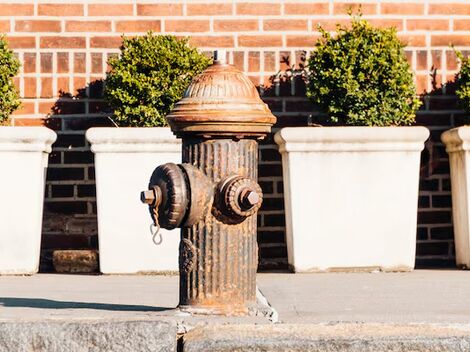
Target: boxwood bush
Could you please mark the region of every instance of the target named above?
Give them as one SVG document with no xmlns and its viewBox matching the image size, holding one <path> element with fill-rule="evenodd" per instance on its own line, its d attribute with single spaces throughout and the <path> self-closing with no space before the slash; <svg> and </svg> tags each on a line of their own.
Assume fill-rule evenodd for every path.
<svg viewBox="0 0 470 352">
<path fill-rule="evenodd" d="M 458 87 L 456 91 L 456 95 L 458 96 L 460 105 L 466 112 L 470 113 L 470 57 L 465 58 L 461 52 L 456 52 L 457 55 L 461 62 L 461 68 L 457 76 L 457 85 Z"/>
<path fill-rule="evenodd" d="M 13 82 L 13 77 L 17 75 L 20 67 L 19 61 L 8 47 L 7 43 L 4 37 L 0 35 L 0 125 L 8 124 L 7 123 L 10 117 L 10 114 L 20 106 L 20 102 L 18 92 Z"/>
<path fill-rule="evenodd" d="M 373 126 L 389 126 L 408 125 L 413 123 L 415 119 L 415 114 L 421 103 L 417 95 L 412 73 L 403 50 L 404 45 L 400 42 L 393 28 L 384 29 L 372 27 L 368 22 L 360 17 L 353 17 L 350 27 L 338 25 L 336 34 L 331 34 L 320 27 L 321 35 L 315 46 L 307 63 L 308 70 L 307 77 L 307 96 L 324 111 L 328 114 L 329 122 L 338 125 Z"/>
<path fill-rule="evenodd" d="M 114 111 L 114 119 L 119 126 L 146 127 L 165 126 L 166 122 L 164 118 L 169 112 L 177 101 L 181 99 L 185 90 L 190 83 L 192 78 L 208 66 L 211 60 L 188 45 L 187 39 L 181 39 L 168 35 L 157 35 L 149 31 L 145 36 L 128 38 L 124 37 L 120 56 L 109 59 L 111 69 L 105 80 L 105 98 Z"/>
</svg>

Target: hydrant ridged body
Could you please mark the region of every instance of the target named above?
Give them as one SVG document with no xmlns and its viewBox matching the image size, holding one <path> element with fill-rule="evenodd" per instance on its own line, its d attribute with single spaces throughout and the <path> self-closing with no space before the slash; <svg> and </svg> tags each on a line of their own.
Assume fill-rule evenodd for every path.
<svg viewBox="0 0 470 352">
<path fill-rule="evenodd" d="M 166 164 L 158 167 L 152 176 L 148 191 L 143 193 L 143 201 L 149 204 L 152 215 L 164 228 L 182 227 L 179 259 L 180 281 L 180 308 L 197 313 L 218 313 L 230 315 L 245 314 L 256 301 L 256 274 L 258 261 L 256 213 L 262 202 L 262 191 L 257 182 L 258 154 L 258 140 L 268 134 L 276 120 L 265 103 L 261 100 L 253 83 L 237 69 L 221 60 L 217 60 L 211 66 L 195 78 L 167 118 L 172 131 L 183 140 L 182 165 Z"/>
</svg>

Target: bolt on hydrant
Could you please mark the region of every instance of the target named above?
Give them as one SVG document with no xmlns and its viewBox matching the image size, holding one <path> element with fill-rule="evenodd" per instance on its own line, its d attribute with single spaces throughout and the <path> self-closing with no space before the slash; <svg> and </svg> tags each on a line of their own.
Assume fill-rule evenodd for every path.
<svg viewBox="0 0 470 352">
<path fill-rule="evenodd" d="M 232 315 L 246 314 L 256 304 L 256 274 L 258 261 L 257 240 L 257 212 L 261 205 L 263 196 L 257 180 L 258 156 L 258 139 L 264 138 L 276 120 L 267 106 L 261 99 L 253 83 L 234 66 L 226 64 L 224 51 L 215 51 L 214 63 L 194 79 L 182 98 L 166 118 L 174 134 L 183 141 L 182 164 L 167 163 L 156 168 L 151 178 L 148 191 L 141 192 L 142 201 L 148 204 L 155 224 L 167 229 L 181 228 L 181 238 L 179 250 L 180 290 L 180 309 L 196 313 L 208 313 Z"/>
</svg>

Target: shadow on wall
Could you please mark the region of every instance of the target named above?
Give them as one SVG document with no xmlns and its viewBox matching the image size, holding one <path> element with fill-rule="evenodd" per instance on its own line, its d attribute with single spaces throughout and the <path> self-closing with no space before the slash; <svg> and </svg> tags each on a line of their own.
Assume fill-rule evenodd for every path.
<svg viewBox="0 0 470 352">
<path fill-rule="evenodd" d="M 52 251 L 59 249 L 97 249 L 96 193 L 94 177 L 94 157 L 85 138 L 85 132 L 88 128 L 98 126 L 114 126 L 109 117 L 109 110 L 102 101 L 103 91 L 103 80 L 95 80 L 85 87 L 78 89 L 76 95 L 61 91 L 58 99 L 52 107 L 51 112 L 47 121 L 56 130 L 58 137 L 49 157 L 49 164 L 46 181 L 40 272 L 53 272 L 52 257 Z"/>
</svg>

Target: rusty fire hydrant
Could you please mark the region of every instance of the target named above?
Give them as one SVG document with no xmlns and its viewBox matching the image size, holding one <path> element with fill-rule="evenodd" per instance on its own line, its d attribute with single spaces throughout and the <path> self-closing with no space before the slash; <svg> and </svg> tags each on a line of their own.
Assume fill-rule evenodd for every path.
<svg viewBox="0 0 470 352">
<path fill-rule="evenodd" d="M 258 152 L 258 139 L 264 138 L 276 120 L 267 106 L 260 98 L 254 84 L 233 66 L 225 63 L 225 51 L 215 52 L 214 63 L 194 79 L 179 102 L 166 118 L 173 132 L 183 141 L 182 164 L 169 163 L 157 167 L 151 178 L 148 191 L 142 192 L 142 201 L 148 204 L 155 223 L 166 229 L 182 227 L 179 254 L 180 288 L 180 308 L 193 312 L 235 315 L 246 314 L 256 301 L 256 274 L 258 261 L 257 244 L 257 212 L 262 202 L 262 191 L 257 182 Z"/>
</svg>

